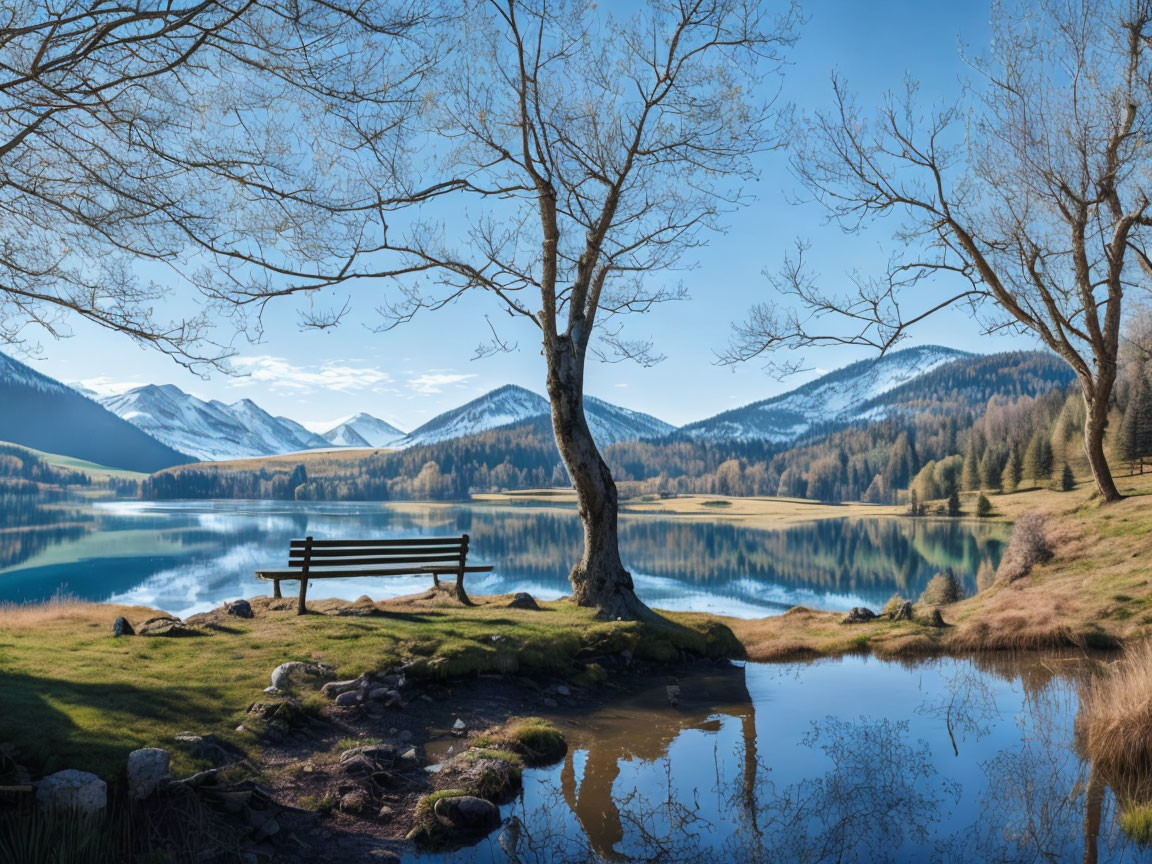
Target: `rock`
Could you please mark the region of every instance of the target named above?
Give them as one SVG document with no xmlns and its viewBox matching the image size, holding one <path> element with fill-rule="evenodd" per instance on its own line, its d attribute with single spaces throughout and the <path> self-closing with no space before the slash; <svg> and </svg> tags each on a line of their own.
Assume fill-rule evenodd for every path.
<svg viewBox="0 0 1152 864">
<path fill-rule="evenodd" d="M 401 759 L 408 762 L 415 762 L 418 758 L 415 748 L 409 748 L 401 755 Z"/>
<path fill-rule="evenodd" d="M 518 592 L 508 604 L 508 608 L 531 610 L 539 610 L 539 606 L 533 597 L 529 593 L 523 592 Z"/>
<path fill-rule="evenodd" d="M 384 687 L 376 687 L 366 693 L 369 700 L 385 702 L 386 707 L 401 703 L 401 696 L 397 691 Z"/>
<path fill-rule="evenodd" d="M 668 685 L 666 688 L 666 696 L 670 705 L 675 706 L 679 704 L 681 691 L 679 685 Z"/>
<path fill-rule="evenodd" d="M 328 698 L 334 698 L 343 693 L 360 689 L 364 683 L 362 678 L 357 678 L 343 681 L 330 681 L 324 684 L 321 688 L 321 693 Z"/>
<path fill-rule="evenodd" d="M 147 620 L 137 628 L 137 635 L 144 636 L 184 637 L 200 635 L 202 631 L 188 625 L 176 618 L 169 616 L 161 616 Z"/>
<path fill-rule="evenodd" d="M 355 691 L 347 691 L 340 694 L 334 699 L 336 706 L 347 707 L 359 704 L 361 693 L 356 689 Z"/>
<path fill-rule="evenodd" d="M 271 674 L 271 686 L 277 690 L 283 690 L 289 687 L 318 679 L 327 679 L 331 677 L 332 669 L 326 665 L 293 661 L 280 664 Z"/>
<path fill-rule="evenodd" d="M 113 637 L 130 636 L 135 635 L 135 631 L 126 618 L 119 616 L 113 621 L 112 632 Z"/>
<path fill-rule="evenodd" d="M 913 620 L 913 605 L 911 601 L 905 601 L 892 613 L 891 620 L 896 621 Z"/>
<path fill-rule="evenodd" d="M 841 622 L 845 624 L 861 623 L 870 621 L 876 618 L 876 614 L 866 607 L 853 607 Z"/>
<path fill-rule="evenodd" d="M 104 810 L 107 804 L 107 787 L 105 782 L 94 774 L 74 769 L 67 769 L 45 777 L 36 784 L 36 797 L 39 804 L 48 809 L 67 810 L 83 814 L 92 814 Z"/>
<path fill-rule="evenodd" d="M 220 766 L 238 761 L 244 758 L 244 752 L 238 748 L 212 734 L 201 735 L 190 733 L 182 733 L 173 738 L 194 759 L 207 761 L 216 766 Z M 245 727 L 239 726 L 236 731 L 244 731 Z"/>
<path fill-rule="evenodd" d="M 390 765 L 396 759 L 396 748 L 390 744 L 382 743 L 363 746 L 347 750 L 340 754 L 340 762 L 344 763 L 359 757 L 368 760 L 373 767 L 384 765 Z"/>
<path fill-rule="evenodd" d="M 452 731 L 456 736 L 461 737 L 465 735 L 467 730 L 467 724 L 461 719 L 457 718 L 452 728 Z"/>
<path fill-rule="evenodd" d="M 403 743 L 409 742 L 413 738 L 413 733 L 409 730 L 405 729 L 400 731 L 396 736 L 399 741 Z"/>
<path fill-rule="evenodd" d="M 559 703 L 554 699 L 549 697 L 545 697 L 542 701 L 546 707 L 554 709 L 559 707 Z"/>
<path fill-rule="evenodd" d="M 171 780 L 170 765 L 170 755 L 168 751 L 160 748 L 143 748 L 131 752 L 128 757 L 127 772 L 129 795 L 133 800 L 140 800 L 148 797 Z"/>
<path fill-rule="evenodd" d="M 370 812 L 372 803 L 371 798 L 365 790 L 361 789 L 354 789 L 341 796 L 339 803 L 339 809 L 344 812 L 356 815 L 361 815 Z"/>
<path fill-rule="evenodd" d="M 353 777 L 369 775 L 375 771 L 377 767 L 373 761 L 361 754 L 358 754 L 351 757 L 346 760 L 342 759 L 340 767 L 343 772 L 348 775 Z"/>
<path fill-rule="evenodd" d="M 243 599 L 239 599 L 230 603 L 225 603 L 224 607 L 226 614 L 245 619 L 250 619 L 254 617 L 253 611 L 248 600 Z"/>
<path fill-rule="evenodd" d="M 433 807 L 435 818 L 443 825 L 465 835 L 485 835 L 499 826 L 501 821 L 499 810 L 496 805 L 484 799 L 468 795 L 440 798 Z"/>
<path fill-rule="evenodd" d="M 379 677 L 377 682 L 382 686 L 392 689 L 400 689 L 404 687 L 406 683 L 405 675 L 401 674 L 390 673 Z"/>
<path fill-rule="evenodd" d="M 559 695 L 563 697 L 568 697 L 572 694 L 570 688 L 565 685 L 561 684 L 555 687 L 555 692 Z"/>
</svg>

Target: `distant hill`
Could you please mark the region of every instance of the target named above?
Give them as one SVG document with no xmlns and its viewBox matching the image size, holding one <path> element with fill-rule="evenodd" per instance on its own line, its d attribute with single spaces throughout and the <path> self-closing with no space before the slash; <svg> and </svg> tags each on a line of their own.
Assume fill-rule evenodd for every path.
<svg viewBox="0 0 1152 864">
<path fill-rule="evenodd" d="M 877 358 L 864 360 L 836 370 L 786 393 L 719 414 L 682 427 L 676 437 L 709 442 L 748 442 L 755 441 L 783 443 L 797 440 L 816 426 L 865 418 L 868 407 L 879 397 L 952 361 L 962 361 L 973 356 L 965 352 L 939 346 L 924 346 L 897 351 Z"/>
<path fill-rule="evenodd" d="M 375 448 L 392 446 L 405 437 L 406 433 L 385 421 L 365 413 L 359 413 L 323 434 L 323 438 L 333 445 L 353 447 L 370 447 Z"/>
<path fill-rule="evenodd" d="M 546 420 L 550 415 L 549 403 L 543 396 L 516 385 L 506 385 L 436 417 L 414 430 L 395 445 L 404 448 L 428 445 L 469 437 L 495 429 Z M 640 440 L 662 436 L 672 432 L 675 427 L 650 415 L 617 406 L 591 396 L 585 398 L 585 413 L 594 437 L 601 446 L 626 440 Z"/>
<path fill-rule="evenodd" d="M 72 457 L 105 466 L 133 471 L 152 472 L 166 467 L 191 461 L 191 456 L 154 438 L 81 393 L 5 355 L 0 356 L 0 439 L 39 450 Z"/>
<path fill-rule="evenodd" d="M 275 455 L 298 450 L 329 446 L 329 442 L 288 418 L 274 417 L 247 398 L 229 405 L 215 400 L 206 402 L 186 393 L 174 385 L 146 385 L 118 395 L 102 398 L 101 403 L 112 412 L 161 441 L 203 460 L 231 459 Z"/>
</svg>

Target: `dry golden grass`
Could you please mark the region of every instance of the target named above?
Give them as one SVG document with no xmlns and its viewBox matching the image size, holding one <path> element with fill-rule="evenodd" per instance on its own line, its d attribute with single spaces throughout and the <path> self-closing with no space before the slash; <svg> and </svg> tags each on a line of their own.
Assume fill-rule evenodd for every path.
<svg viewBox="0 0 1152 864">
<path fill-rule="evenodd" d="M 1094 766 L 1112 776 L 1121 776 L 1133 771 L 1145 773 L 1152 770 L 1152 642 L 1145 641 L 1128 647 L 1123 658 L 1108 666 L 1108 671 L 1088 684 L 1082 697 L 1078 725 L 1088 754 Z"/>
</svg>

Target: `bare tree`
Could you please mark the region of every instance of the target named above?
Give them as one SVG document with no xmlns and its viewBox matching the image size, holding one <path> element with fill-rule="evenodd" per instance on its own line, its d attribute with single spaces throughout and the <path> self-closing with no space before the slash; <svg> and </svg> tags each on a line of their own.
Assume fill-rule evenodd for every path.
<svg viewBox="0 0 1152 864">
<path fill-rule="evenodd" d="M 175 302 L 184 275 L 236 256 L 270 259 L 275 248 L 297 266 L 308 258 L 306 241 L 340 229 L 340 220 L 313 206 L 326 200 L 326 106 L 337 103 L 352 111 L 370 104 L 378 122 L 394 124 L 408 110 L 403 96 L 425 71 L 423 48 L 400 78 L 387 78 L 380 70 L 402 68 L 393 55 L 429 16 L 383 0 L 327 0 L 313 4 L 267 0 L 17 0 L 0 8 L 0 343 L 29 343 L 38 326 L 60 336 L 76 316 L 158 348 L 187 366 L 219 365 L 230 349 L 211 328 L 213 316 L 191 299 Z M 374 76 L 372 91 L 361 90 L 359 76 Z"/>
<path fill-rule="evenodd" d="M 727 212 L 745 200 L 741 184 L 754 175 L 754 155 L 777 144 L 773 87 L 763 85 L 779 71 L 782 50 L 794 41 L 799 12 L 791 5 L 772 15 L 754 0 L 656 0 L 625 21 L 581 0 L 489 0 L 465 3 L 464 13 L 442 32 L 450 56 L 435 69 L 420 118 L 409 123 L 405 148 L 387 149 L 358 128 L 359 118 L 349 117 L 347 145 L 363 158 L 363 196 L 343 211 L 378 215 L 374 233 L 366 223 L 355 249 L 344 250 L 345 266 L 336 272 L 302 272 L 276 285 L 236 267 L 214 285 L 218 294 L 252 310 L 287 294 L 314 294 L 333 284 L 387 278 L 397 290 L 381 304 L 385 329 L 450 303 L 468 292 L 487 292 L 511 317 L 531 323 L 540 338 L 556 442 L 578 496 L 585 548 L 570 577 L 576 600 L 606 617 L 630 619 L 648 616 L 620 559 L 617 535 L 617 489 L 585 419 L 583 397 L 587 356 L 655 362 L 651 344 L 624 336 L 619 318 L 681 296 L 681 288 L 664 280 Z M 333 326 L 348 308 L 339 302 L 306 320 L 312 326 Z M 507 348 L 509 343 L 490 322 L 478 328 L 489 336 L 478 353 Z"/>
<path fill-rule="evenodd" d="M 889 214 L 903 219 L 895 238 L 901 246 L 882 278 L 854 276 L 852 287 L 842 294 L 826 291 L 805 264 L 803 243 L 771 283 L 787 300 L 757 305 L 737 331 L 724 360 L 740 362 L 777 349 L 837 344 L 862 345 L 886 351 L 902 339 L 910 327 L 948 307 L 966 304 L 990 331 L 1006 327 L 1031 332 L 1075 369 L 1087 410 L 1083 442 L 1096 483 L 1105 502 L 1120 499 L 1102 446 L 1117 369 L 1124 292 L 1152 272 L 1145 246 L 1152 216 L 1149 211 L 1149 169 L 1152 165 L 1152 67 L 1149 63 L 1150 5 L 1146 0 L 1046 0 L 1009 9 L 993 3 L 993 36 L 989 57 L 969 61 L 975 78 L 958 102 L 925 110 L 918 106 L 913 82 L 901 96 L 889 96 L 872 118 L 861 112 L 840 79 L 833 79 L 834 108 L 802 124 L 791 162 L 797 177 L 843 228 L 854 232 Z"/>
</svg>

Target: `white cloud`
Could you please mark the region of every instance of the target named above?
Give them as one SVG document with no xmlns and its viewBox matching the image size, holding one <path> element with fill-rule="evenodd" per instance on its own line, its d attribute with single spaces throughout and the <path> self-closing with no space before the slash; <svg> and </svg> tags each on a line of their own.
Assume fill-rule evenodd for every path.
<svg viewBox="0 0 1152 864">
<path fill-rule="evenodd" d="M 423 394 L 439 394 L 448 386 L 459 384 L 476 377 L 474 374 L 450 373 L 446 372 L 430 372 L 409 378 L 409 384 L 412 389 Z"/>
<path fill-rule="evenodd" d="M 345 392 L 364 390 L 379 390 L 381 385 L 392 382 L 390 374 L 373 367 L 349 365 L 345 363 L 329 362 L 314 366 L 298 366 L 281 357 L 266 355 L 257 356 L 235 358 L 231 363 L 245 376 L 230 380 L 231 386 L 245 386 L 252 383 L 259 383 L 275 389 L 300 392 L 322 388 Z"/>
<path fill-rule="evenodd" d="M 144 386 L 146 382 L 130 381 L 117 381 L 106 376 L 84 379 L 68 382 L 71 387 L 94 394 L 99 397 L 118 395 L 139 387 Z"/>
</svg>

